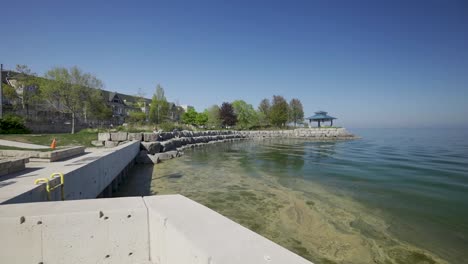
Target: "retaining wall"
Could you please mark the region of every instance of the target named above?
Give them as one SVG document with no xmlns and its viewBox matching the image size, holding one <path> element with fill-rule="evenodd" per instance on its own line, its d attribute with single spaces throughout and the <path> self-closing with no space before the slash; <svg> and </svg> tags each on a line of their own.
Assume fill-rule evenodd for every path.
<svg viewBox="0 0 468 264">
<path fill-rule="evenodd" d="M 0 211 L 0 263 L 147 263 L 168 264 L 181 263 L 190 264 L 201 263 L 248 264 L 275 263 L 306 264 L 310 262 L 204 206 L 180 195 L 162 195 L 161 196 L 118 198 L 58 202 L 0 205 Z"/>
<path fill-rule="evenodd" d="M 127 168 L 133 164 L 135 158 L 139 152 L 140 146 L 139 142 L 130 142 L 104 152 L 91 153 L 65 162 L 55 169 L 58 172 L 63 172 L 65 181 L 64 188 L 64 192 L 65 200 L 84 199 L 96 198 L 105 191 L 104 196 L 109 196 L 115 186 L 113 183 L 118 183 L 122 180 L 122 176 L 125 175 Z M 46 184 L 34 185 L 34 179 L 31 179 L 28 184 L 28 191 L 17 193 L 3 203 L 23 203 L 43 201 L 48 201 L 46 188 Z M 61 188 L 57 188 L 50 192 L 50 200 L 61 200 Z M 50 181 L 51 186 L 59 185 L 59 178 Z M 34 178 L 48 177 L 48 175 L 38 175 Z"/>
<path fill-rule="evenodd" d="M 238 131 L 242 136 L 250 138 L 302 138 L 322 140 L 331 140 L 348 139 L 352 139 L 356 137 L 344 128 L 299 128 L 301 129 L 288 130 L 284 130 L 246 131 Z"/>
</svg>

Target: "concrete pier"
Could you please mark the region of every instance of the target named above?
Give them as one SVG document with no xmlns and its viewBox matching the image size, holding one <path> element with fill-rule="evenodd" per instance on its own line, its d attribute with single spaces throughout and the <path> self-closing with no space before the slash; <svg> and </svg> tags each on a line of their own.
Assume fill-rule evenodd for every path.
<svg viewBox="0 0 468 264">
<path fill-rule="evenodd" d="M 81 200 L 56 202 L 0 205 L 0 233 L 3 237 L 0 241 L 0 263 L 138 263 L 173 264 L 177 263 L 192 264 L 198 263 L 249 264 L 273 263 L 306 264 L 310 262 L 265 238 L 247 229 L 206 207 L 180 195 L 162 195 L 160 196 Z"/>
<path fill-rule="evenodd" d="M 52 173 L 59 172 L 63 173 L 65 181 L 64 188 L 64 195 L 66 200 L 97 198 L 119 175 L 123 171 L 132 163 L 139 151 L 140 143 L 136 141 L 126 143 L 111 149 L 96 149 L 88 150 L 87 154 L 64 161 L 51 163 L 29 163 L 27 167 L 24 171 L 7 175 L 2 177 L 0 183 L 0 204 L 7 203 L 21 203 L 47 201 L 48 197 L 45 184 L 35 185 L 34 181 L 39 178 L 48 178 Z M 61 189 L 57 188 L 51 192 L 50 200 L 61 200 Z M 55 179 L 50 182 L 51 185 L 58 184 L 60 179 Z"/>
</svg>

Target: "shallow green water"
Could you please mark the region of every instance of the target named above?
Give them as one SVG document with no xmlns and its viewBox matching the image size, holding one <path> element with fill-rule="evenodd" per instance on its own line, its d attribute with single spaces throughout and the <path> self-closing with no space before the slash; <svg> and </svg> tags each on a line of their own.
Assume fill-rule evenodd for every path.
<svg viewBox="0 0 468 264">
<path fill-rule="evenodd" d="M 180 193 L 211 208 L 266 237 L 317 263 L 465 263 L 468 258 L 468 167 L 468 144 L 461 131 L 393 130 L 364 130 L 356 132 L 364 138 L 356 141 L 338 142 L 309 142 L 301 140 L 268 140 L 218 144 L 186 152 L 184 156 L 155 166 L 137 166 L 132 170 L 133 177 L 120 192 L 121 196 Z"/>
</svg>

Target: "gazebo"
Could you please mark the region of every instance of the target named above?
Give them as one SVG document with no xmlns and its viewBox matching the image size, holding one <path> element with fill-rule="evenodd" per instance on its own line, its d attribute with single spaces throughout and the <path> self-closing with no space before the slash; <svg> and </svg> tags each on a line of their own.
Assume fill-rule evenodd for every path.
<svg viewBox="0 0 468 264">
<path fill-rule="evenodd" d="M 318 122 L 318 127 L 321 127 L 321 122 L 331 121 L 330 122 L 330 126 L 333 126 L 333 120 L 338 118 L 330 116 L 324 111 L 317 111 L 314 116 L 312 116 L 307 118 L 305 118 L 309 120 L 309 127 L 311 127 L 311 125 L 312 121 L 317 122 Z"/>
</svg>

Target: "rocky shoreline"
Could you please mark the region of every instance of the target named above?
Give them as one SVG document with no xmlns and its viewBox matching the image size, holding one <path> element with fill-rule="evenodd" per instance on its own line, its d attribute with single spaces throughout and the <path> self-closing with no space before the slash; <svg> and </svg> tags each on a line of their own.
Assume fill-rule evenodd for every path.
<svg viewBox="0 0 468 264">
<path fill-rule="evenodd" d="M 98 139 L 91 143 L 96 146 L 114 147 L 130 141 L 141 141 L 140 152 L 136 159 L 136 163 L 150 164 L 154 164 L 183 155 L 183 151 L 188 148 L 193 148 L 215 143 L 236 141 L 244 139 L 283 138 L 299 138 L 316 141 L 345 140 L 358 138 L 343 128 L 300 128 L 302 129 L 286 130 L 243 131 L 181 131 L 154 133 L 131 133 L 125 132 L 103 133 L 98 133 Z"/>
</svg>

